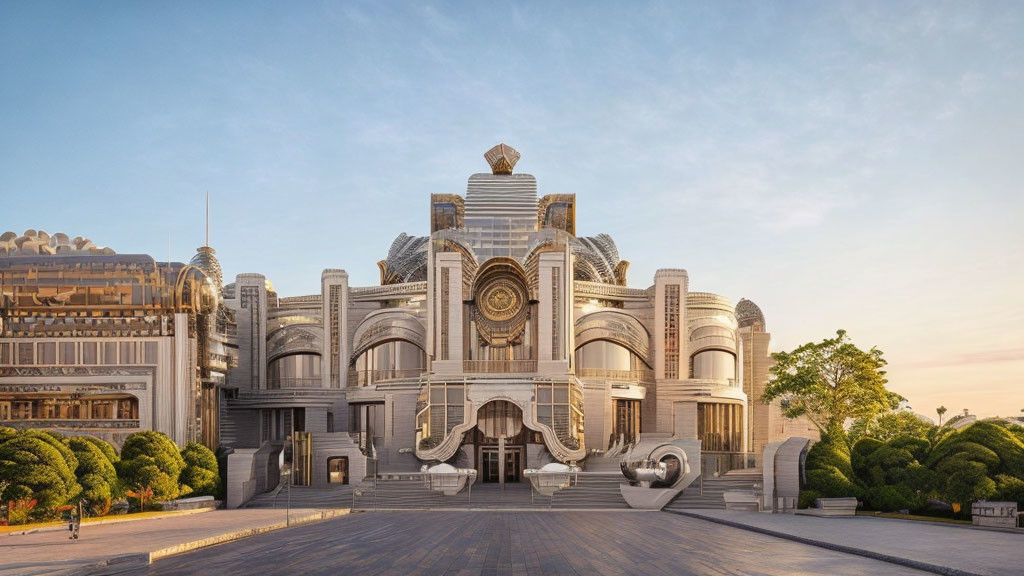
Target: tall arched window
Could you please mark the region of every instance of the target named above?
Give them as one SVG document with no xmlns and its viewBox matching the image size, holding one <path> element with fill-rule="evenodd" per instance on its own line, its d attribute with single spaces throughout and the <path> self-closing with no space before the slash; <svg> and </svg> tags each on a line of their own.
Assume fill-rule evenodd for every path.
<svg viewBox="0 0 1024 576">
<path fill-rule="evenodd" d="M 426 356 L 424 351 L 413 343 L 402 340 L 393 340 L 378 345 L 366 351 L 358 357 L 355 363 L 356 381 L 357 385 L 363 386 L 379 380 L 419 376 L 426 368 Z"/>
<path fill-rule="evenodd" d="M 274 389 L 285 388 L 316 387 L 321 386 L 321 357 L 316 354 L 292 354 L 277 358 L 270 363 L 267 374 L 268 378 L 268 388 Z"/>
</svg>

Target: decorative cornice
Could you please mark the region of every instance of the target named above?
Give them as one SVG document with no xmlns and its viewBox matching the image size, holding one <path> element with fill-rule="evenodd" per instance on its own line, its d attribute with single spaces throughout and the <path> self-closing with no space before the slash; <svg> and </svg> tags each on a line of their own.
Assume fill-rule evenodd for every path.
<svg viewBox="0 0 1024 576">
<path fill-rule="evenodd" d="M 358 287 L 350 288 L 349 296 L 351 301 L 367 301 L 384 300 L 415 295 L 425 295 L 427 290 L 427 283 L 425 282 L 415 282 L 368 287 Z"/>
<path fill-rule="evenodd" d="M 613 300 L 634 301 L 645 301 L 649 299 L 649 292 L 645 289 L 638 289 L 601 283 L 578 280 L 574 282 L 574 291 L 576 297 L 590 297 Z"/>
</svg>

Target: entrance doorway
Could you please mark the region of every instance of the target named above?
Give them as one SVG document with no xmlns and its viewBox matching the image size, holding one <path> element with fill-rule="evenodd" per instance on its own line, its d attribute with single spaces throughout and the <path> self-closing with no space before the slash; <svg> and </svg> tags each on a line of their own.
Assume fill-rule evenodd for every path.
<svg viewBox="0 0 1024 576">
<path fill-rule="evenodd" d="M 614 399 L 615 412 L 613 432 L 610 442 L 612 444 L 622 438 L 629 444 L 635 443 L 639 438 L 641 427 L 641 408 L 639 400 L 627 399 Z"/>
<path fill-rule="evenodd" d="M 505 447 L 504 454 L 504 467 L 501 466 L 502 458 L 501 450 L 496 447 L 481 447 L 481 481 L 487 483 L 499 483 L 503 480 L 507 483 L 520 483 L 523 466 L 523 448 L 519 446 Z"/>
<path fill-rule="evenodd" d="M 525 460 L 523 416 L 522 411 L 516 404 L 503 400 L 496 400 L 483 405 L 477 413 L 476 443 L 477 447 L 477 467 L 482 482 L 503 484 L 520 482 Z"/>
</svg>

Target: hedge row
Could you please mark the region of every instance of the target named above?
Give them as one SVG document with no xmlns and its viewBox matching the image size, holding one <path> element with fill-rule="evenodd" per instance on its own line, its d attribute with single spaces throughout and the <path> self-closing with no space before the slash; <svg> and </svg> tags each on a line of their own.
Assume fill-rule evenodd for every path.
<svg viewBox="0 0 1024 576">
<path fill-rule="evenodd" d="M 112 501 L 131 496 L 154 500 L 168 500 L 184 495 L 221 495 L 221 484 L 216 457 L 209 449 L 199 443 L 190 443 L 181 451 L 166 435 L 152 430 L 129 435 L 119 453 L 111 443 L 89 436 L 65 437 L 57 433 L 30 429 L 18 431 L 0 426 L 0 502 L 8 507 L 8 519 L 13 523 L 53 516 L 62 506 L 84 502 L 94 516 L 108 513 Z"/>
</svg>

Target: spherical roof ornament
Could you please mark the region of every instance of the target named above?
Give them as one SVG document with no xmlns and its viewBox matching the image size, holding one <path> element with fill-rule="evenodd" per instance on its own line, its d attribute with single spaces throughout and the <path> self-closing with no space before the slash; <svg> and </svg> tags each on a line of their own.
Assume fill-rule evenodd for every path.
<svg viewBox="0 0 1024 576">
<path fill-rule="evenodd" d="M 513 148 L 503 143 L 501 143 L 488 150 L 484 155 L 490 166 L 494 175 L 507 175 L 511 174 L 515 165 L 520 158 L 520 154 Z"/>
<path fill-rule="evenodd" d="M 745 299 L 741 299 L 737 304 L 735 310 L 735 315 L 739 327 L 754 326 L 762 331 L 766 330 L 766 325 L 765 318 L 760 308 L 752 301 Z"/>
</svg>

